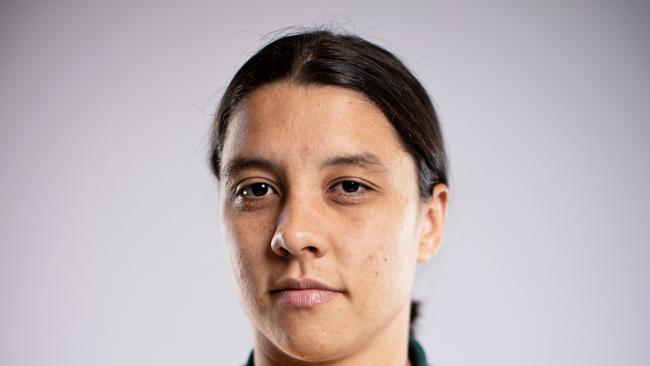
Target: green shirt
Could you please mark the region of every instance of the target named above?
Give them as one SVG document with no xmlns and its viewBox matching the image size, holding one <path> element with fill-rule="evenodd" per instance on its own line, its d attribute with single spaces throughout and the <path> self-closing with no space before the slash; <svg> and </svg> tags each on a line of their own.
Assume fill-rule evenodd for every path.
<svg viewBox="0 0 650 366">
<path fill-rule="evenodd" d="M 410 363 L 414 366 L 428 366 L 425 352 L 419 343 L 413 338 L 410 338 L 408 346 L 408 356 Z M 253 351 L 251 351 L 246 366 L 254 366 L 254 362 Z"/>
</svg>

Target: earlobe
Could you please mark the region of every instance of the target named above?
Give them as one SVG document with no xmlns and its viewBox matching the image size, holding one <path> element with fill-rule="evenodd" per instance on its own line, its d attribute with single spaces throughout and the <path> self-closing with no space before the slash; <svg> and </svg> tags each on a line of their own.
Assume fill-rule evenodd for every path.
<svg viewBox="0 0 650 366">
<path fill-rule="evenodd" d="M 439 183 L 434 186 L 432 190 L 432 197 L 430 201 L 424 204 L 422 220 L 422 228 L 417 259 L 418 262 L 426 262 L 438 252 L 442 244 L 448 199 L 448 188 L 445 184 Z"/>
</svg>

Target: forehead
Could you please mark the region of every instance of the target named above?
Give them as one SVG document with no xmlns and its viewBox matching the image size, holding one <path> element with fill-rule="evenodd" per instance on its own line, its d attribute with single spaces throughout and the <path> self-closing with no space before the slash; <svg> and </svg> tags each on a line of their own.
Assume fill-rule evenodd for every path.
<svg viewBox="0 0 650 366">
<path fill-rule="evenodd" d="M 337 154 L 371 153 L 386 161 L 396 158 L 408 157 L 401 144 L 398 135 L 381 111 L 361 93 L 335 86 L 299 86 L 286 82 L 281 82 L 262 87 L 251 93 L 232 118 L 227 132 L 222 156 L 224 161 L 236 157 L 251 155 L 259 155 L 282 162 L 293 160 L 325 159 L 329 156 Z"/>
</svg>

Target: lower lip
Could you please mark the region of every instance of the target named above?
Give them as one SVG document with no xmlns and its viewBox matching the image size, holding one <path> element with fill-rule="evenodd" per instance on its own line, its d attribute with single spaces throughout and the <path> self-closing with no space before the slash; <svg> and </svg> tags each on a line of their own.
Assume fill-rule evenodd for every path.
<svg viewBox="0 0 650 366">
<path fill-rule="evenodd" d="M 284 290 L 276 294 L 281 302 L 286 305 L 298 307 L 313 307 L 327 303 L 335 298 L 340 292 L 316 289 L 303 289 L 301 290 Z"/>
</svg>

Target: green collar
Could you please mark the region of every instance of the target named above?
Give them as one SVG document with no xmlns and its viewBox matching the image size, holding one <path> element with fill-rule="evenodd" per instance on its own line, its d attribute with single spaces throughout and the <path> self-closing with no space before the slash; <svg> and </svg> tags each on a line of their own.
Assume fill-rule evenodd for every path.
<svg viewBox="0 0 650 366">
<path fill-rule="evenodd" d="M 428 366 L 426 355 L 424 350 L 420 344 L 413 338 L 409 338 L 408 354 L 409 360 L 413 366 Z"/>
<path fill-rule="evenodd" d="M 428 366 L 425 352 L 421 346 L 414 338 L 410 338 L 408 346 L 408 356 L 409 360 L 413 366 Z M 254 366 L 254 362 L 253 351 L 251 351 L 246 366 Z"/>
</svg>

